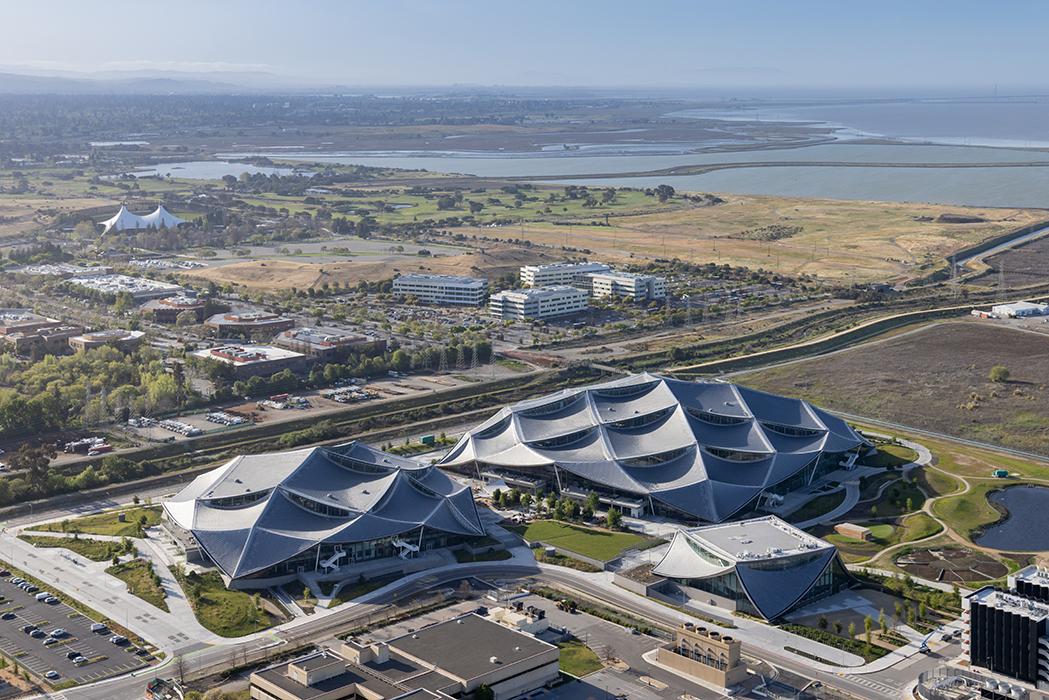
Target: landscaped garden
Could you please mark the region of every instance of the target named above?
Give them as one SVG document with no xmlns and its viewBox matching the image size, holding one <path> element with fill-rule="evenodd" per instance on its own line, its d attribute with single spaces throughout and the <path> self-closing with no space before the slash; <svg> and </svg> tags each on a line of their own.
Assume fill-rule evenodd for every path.
<svg viewBox="0 0 1049 700">
<path fill-rule="evenodd" d="M 537 541 L 587 557 L 602 561 L 609 561 L 617 558 L 627 551 L 633 549 L 644 549 L 660 544 L 662 540 L 631 532 L 622 532 L 588 527 L 551 520 L 536 520 L 523 527 L 513 528 L 529 541 Z"/>
<path fill-rule="evenodd" d="M 158 506 L 143 506 L 118 509 L 61 521 L 55 521 L 26 529 L 53 532 L 90 534 L 123 537 L 139 537 L 140 527 L 149 527 L 159 524 L 162 516 L 162 508 Z"/>
<path fill-rule="evenodd" d="M 169 609 L 165 600 L 166 594 L 161 584 L 159 577 L 155 572 L 151 562 L 138 558 L 130 561 L 117 564 L 105 569 L 107 573 L 125 582 L 128 588 L 128 592 L 140 598 L 162 610 L 168 613 Z"/>
<path fill-rule="evenodd" d="M 187 573 L 175 572 L 177 577 L 198 620 L 204 627 L 220 636 L 227 637 L 238 637 L 266 629 L 274 624 L 272 618 L 262 607 L 260 598 L 241 591 L 227 589 L 220 575 L 216 572 L 207 572 L 202 574 L 194 572 Z"/>
</svg>

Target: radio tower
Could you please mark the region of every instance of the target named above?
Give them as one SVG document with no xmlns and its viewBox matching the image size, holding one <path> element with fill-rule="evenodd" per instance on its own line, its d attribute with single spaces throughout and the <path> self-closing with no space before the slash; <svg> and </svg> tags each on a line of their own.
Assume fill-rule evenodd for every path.
<svg viewBox="0 0 1049 700">
<path fill-rule="evenodd" d="M 1005 302 L 1007 290 L 1005 284 L 1004 260 L 999 262 L 997 285 L 997 300 L 1000 302 Z"/>
<path fill-rule="evenodd" d="M 956 300 L 960 293 L 960 288 L 958 281 L 956 259 L 954 255 L 952 255 L 950 265 L 951 265 L 950 276 L 950 284 L 952 291 L 952 297 Z"/>
</svg>

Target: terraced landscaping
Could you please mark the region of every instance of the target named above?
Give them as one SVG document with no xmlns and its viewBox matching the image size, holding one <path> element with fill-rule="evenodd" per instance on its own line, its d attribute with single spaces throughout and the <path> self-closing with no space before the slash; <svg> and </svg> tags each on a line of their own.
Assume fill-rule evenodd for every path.
<svg viewBox="0 0 1049 700">
<path fill-rule="evenodd" d="M 140 523 L 146 528 L 159 524 L 162 517 L 162 508 L 158 506 L 142 506 L 140 507 L 122 508 L 66 520 L 52 522 L 29 528 L 37 531 L 90 534 L 123 537 L 137 537 Z M 120 515 L 125 515 L 122 521 Z"/>
<path fill-rule="evenodd" d="M 538 520 L 516 530 L 528 541 L 538 541 L 601 561 L 608 561 L 617 558 L 630 549 L 644 549 L 660 544 L 661 540 L 630 532 L 621 532 L 592 528 L 549 520 Z"/>
<path fill-rule="evenodd" d="M 105 561 L 111 559 L 116 555 L 125 552 L 124 548 L 119 542 L 96 540 L 86 538 L 60 537 L 21 534 L 17 537 L 37 547 L 46 548 L 65 548 L 93 561 Z"/>
</svg>

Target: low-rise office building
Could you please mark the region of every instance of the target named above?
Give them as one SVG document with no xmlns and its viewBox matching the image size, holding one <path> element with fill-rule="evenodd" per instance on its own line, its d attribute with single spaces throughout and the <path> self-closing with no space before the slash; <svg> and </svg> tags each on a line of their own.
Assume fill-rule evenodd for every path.
<svg viewBox="0 0 1049 700">
<path fill-rule="evenodd" d="M 116 296 L 123 293 L 128 294 L 137 302 L 185 293 L 185 289 L 176 284 L 150 279 L 119 274 L 111 274 L 69 278 L 65 283 L 108 296 Z"/>
<path fill-rule="evenodd" d="M 253 673 L 251 677 L 251 696 L 257 700 L 331 700 L 361 698 L 373 700 L 452 698 L 468 697 L 485 685 L 496 700 L 505 700 L 522 696 L 556 682 L 559 678 L 558 647 L 475 614 L 470 613 L 424 627 L 386 642 L 365 642 L 351 638 L 337 649 L 325 650 L 291 662 L 281 664 Z"/>
<path fill-rule="evenodd" d="M 667 298 L 667 283 L 665 278 L 659 276 L 626 272 L 609 271 L 600 273 L 591 273 L 586 276 L 591 294 L 594 298 L 606 298 L 617 297 L 629 299 L 638 302 L 642 301 L 663 300 Z"/>
<path fill-rule="evenodd" d="M 228 312 L 211 315 L 204 323 L 205 329 L 212 332 L 220 337 L 253 337 L 260 334 L 274 334 L 294 327 L 295 322 L 291 319 L 272 313 L 260 311 L 256 312 Z"/>
<path fill-rule="evenodd" d="M 106 346 L 114 347 L 123 352 L 132 352 L 141 346 L 145 336 L 144 332 L 120 329 L 107 329 L 77 335 L 69 338 L 68 343 L 73 350 L 79 352 Z"/>
<path fill-rule="evenodd" d="M 484 304 L 488 294 L 488 283 L 486 279 L 461 276 L 426 274 L 406 274 L 395 278 L 393 282 L 393 293 L 400 296 L 412 296 L 425 304 L 480 306 Z"/>
<path fill-rule="evenodd" d="M 854 583 L 833 545 L 806 533 L 774 516 L 756 518 L 677 531 L 662 560 L 653 568 L 652 573 L 677 583 L 681 592 L 695 599 L 769 620 L 778 619 L 798 608 L 847 588 Z"/>
<path fill-rule="evenodd" d="M 296 372 L 304 371 L 311 362 L 304 354 L 281 348 L 264 345 L 228 344 L 192 352 L 193 356 L 211 361 L 224 363 L 230 366 L 236 379 L 245 379 L 254 376 L 269 376 L 286 369 Z"/>
<path fill-rule="evenodd" d="M 39 329 L 56 327 L 62 325 L 61 321 L 41 315 L 25 309 L 9 309 L 0 309 L 0 335 L 4 336 L 16 333 L 31 333 Z"/>
<path fill-rule="evenodd" d="M 65 354 L 70 351 L 69 340 L 84 332 L 83 327 L 78 325 L 64 325 L 60 324 L 26 331 L 17 331 L 4 335 L 0 339 L 6 347 L 16 355 L 33 359 L 39 359 L 46 355 L 56 355 Z"/>
<path fill-rule="evenodd" d="M 180 294 L 172 296 L 148 301 L 141 306 L 141 311 L 158 323 L 176 323 L 183 312 L 191 315 L 194 323 L 202 323 L 206 314 L 207 304 L 205 300 L 194 296 Z"/>
<path fill-rule="evenodd" d="M 272 341 L 275 346 L 295 351 L 324 362 L 335 362 L 343 360 L 352 354 L 374 356 L 386 352 L 387 343 L 385 339 L 353 334 L 334 329 L 302 327 L 287 330 L 280 333 Z"/>
<path fill-rule="evenodd" d="M 587 295 L 585 291 L 566 285 L 502 291 L 491 296 L 489 310 L 492 316 L 505 320 L 542 320 L 569 316 L 583 312 L 588 309 Z"/>
<path fill-rule="evenodd" d="M 612 269 L 607 264 L 587 262 L 559 262 L 557 263 L 521 266 L 519 275 L 521 283 L 524 287 L 543 287 L 557 285 L 570 285 L 584 281 L 587 274 L 608 272 Z"/>
</svg>

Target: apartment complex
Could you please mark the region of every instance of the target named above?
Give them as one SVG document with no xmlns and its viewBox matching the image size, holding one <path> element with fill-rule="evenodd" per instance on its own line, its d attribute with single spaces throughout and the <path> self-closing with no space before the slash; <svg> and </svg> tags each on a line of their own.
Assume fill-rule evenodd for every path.
<svg viewBox="0 0 1049 700">
<path fill-rule="evenodd" d="M 565 285 L 509 290 L 491 295 L 489 309 L 491 316 L 505 320 L 542 320 L 563 317 L 583 312 L 588 309 L 587 292 L 574 287 Z"/>
<path fill-rule="evenodd" d="M 523 287 L 543 287 L 555 285 L 569 285 L 583 281 L 587 274 L 608 272 L 612 269 L 607 264 L 586 262 L 561 262 L 548 264 L 521 266 L 520 271 L 520 279 Z"/>
<path fill-rule="evenodd" d="M 588 286 L 594 298 L 622 297 L 635 301 L 665 300 L 667 296 L 667 283 L 664 277 L 626 272 L 609 271 L 600 273 L 591 273 L 585 276 L 588 281 Z"/>
<path fill-rule="evenodd" d="M 407 274 L 396 278 L 393 283 L 393 293 L 402 296 L 414 296 L 421 302 L 427 304 L 443 304 L 473 306 L 483 305 L 488 293 L 488 283 L 486 279 L 461 276 L 422 274 Z"/>
</svg>

